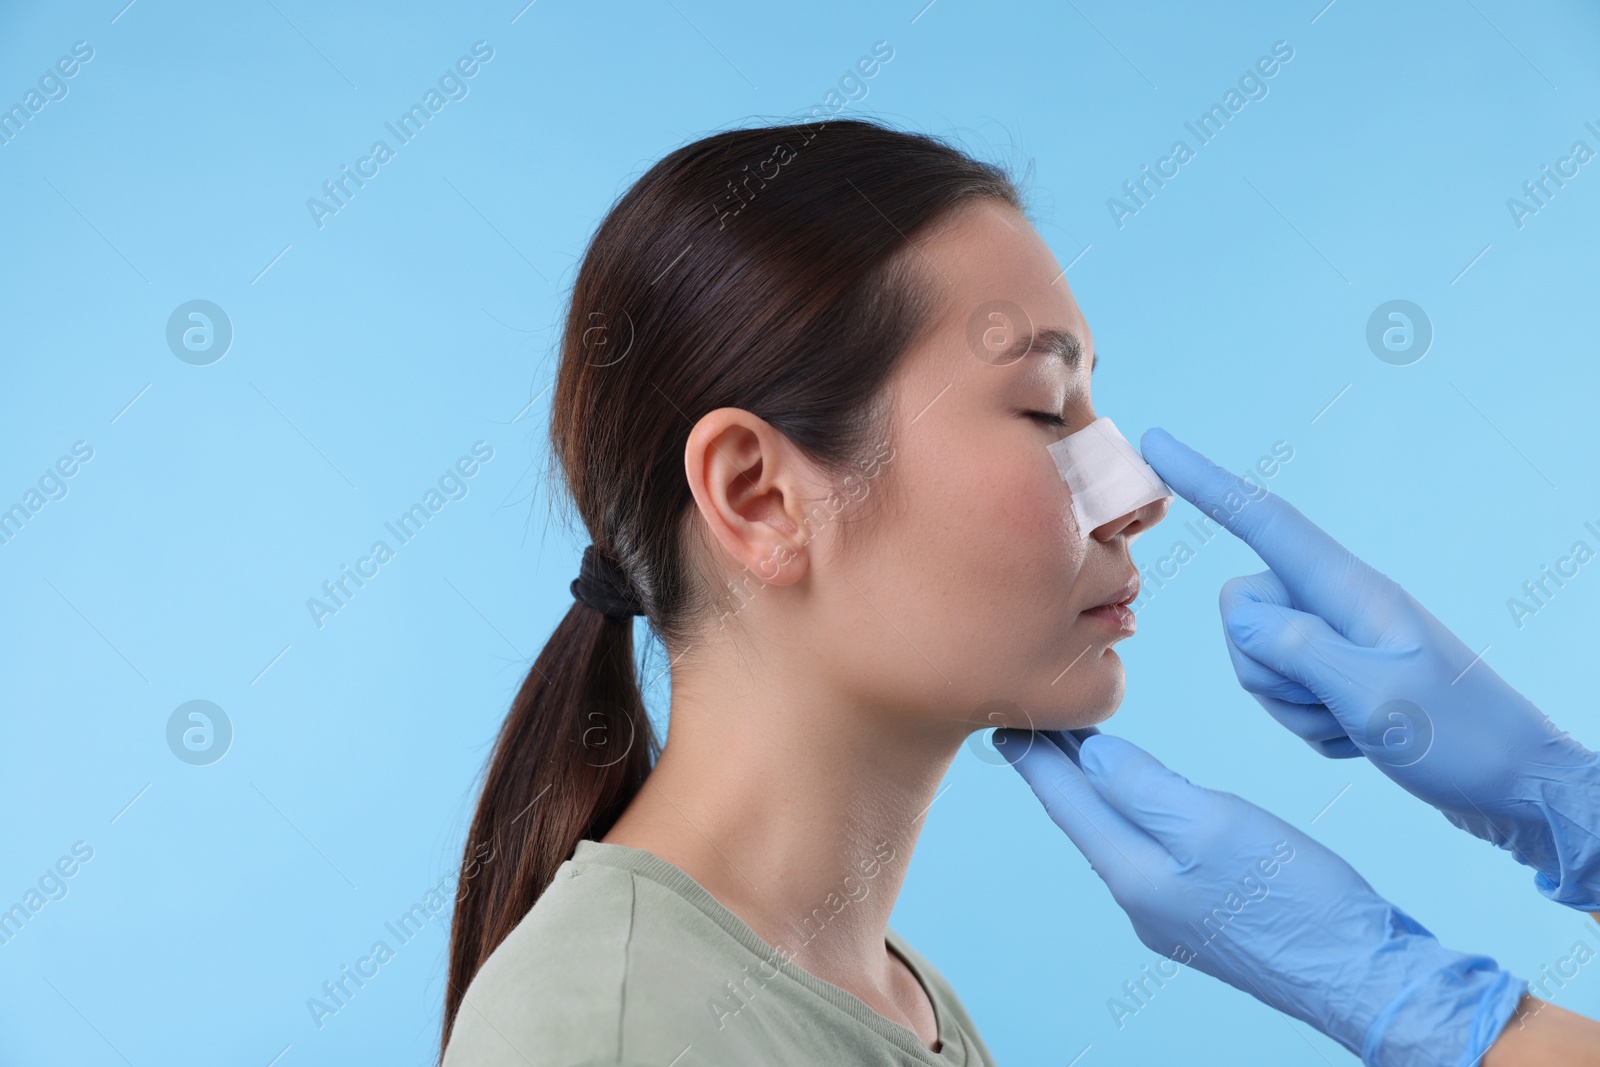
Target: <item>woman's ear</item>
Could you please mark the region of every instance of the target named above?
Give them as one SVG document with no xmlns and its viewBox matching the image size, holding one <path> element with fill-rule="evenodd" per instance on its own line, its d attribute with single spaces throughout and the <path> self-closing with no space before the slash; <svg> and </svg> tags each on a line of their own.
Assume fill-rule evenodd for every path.
<svg viewBox="0 0 1600 1067">
<path fill-rule="evenodd" d="M 705 414 L 691 430 L 685 449 L 685 472 L 694 499 L 710 533 L 729 555 L 769 584 L 789 585 L 806 574 L 810 533 L 805 523 L 808 464 L 787 438 L 761 418 L 741 408 L 722 407 Z"/>
</svg>

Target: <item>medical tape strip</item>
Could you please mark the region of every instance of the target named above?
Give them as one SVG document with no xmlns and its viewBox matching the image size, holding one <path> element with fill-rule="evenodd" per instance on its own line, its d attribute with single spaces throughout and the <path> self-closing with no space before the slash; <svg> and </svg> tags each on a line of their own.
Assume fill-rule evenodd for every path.
<svg viewBox="0 0 1600 1067">
<path fill-rule="evenodd" d="M 1109 417 L 1101 417 L 1080 430 L 1046 447 L 1071 492 L 1074 513 L 1083 536 L 1107 522 L 1154 501 L 1174 494 L 1155 471 L 1120 433 Z"/>
</svg>

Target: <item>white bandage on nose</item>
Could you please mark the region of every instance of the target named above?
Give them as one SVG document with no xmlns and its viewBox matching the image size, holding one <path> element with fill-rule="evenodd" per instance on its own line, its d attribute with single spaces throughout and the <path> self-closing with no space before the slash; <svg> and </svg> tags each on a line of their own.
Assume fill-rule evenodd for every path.
<svg viewBox="0 0 1600 1067">
<path fill-rule="evenodd" d="M 1071 491 L 1074 513 L 1083 536 L 1109 521 L 1152 502 L 1174 494 L 1155 471 L 1120 433 L 1109 418 L 1101 417 L 1082 429 L 1046 447 Z"/>
</svg>

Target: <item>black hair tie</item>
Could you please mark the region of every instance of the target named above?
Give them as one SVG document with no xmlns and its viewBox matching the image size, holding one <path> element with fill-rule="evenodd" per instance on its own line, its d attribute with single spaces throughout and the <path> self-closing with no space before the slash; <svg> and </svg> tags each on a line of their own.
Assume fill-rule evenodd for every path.
<svg viewBox="0 0 1600 1067">
<path fill-rule="evenodd" d="M 627 578 L 598 551 L 591 543 L 584 550 L 579 577 L 573 580 L 570 587 L 575 599 L 611 618 L 624 619 L 645 613 L 631 593 Z"/>
</svg>

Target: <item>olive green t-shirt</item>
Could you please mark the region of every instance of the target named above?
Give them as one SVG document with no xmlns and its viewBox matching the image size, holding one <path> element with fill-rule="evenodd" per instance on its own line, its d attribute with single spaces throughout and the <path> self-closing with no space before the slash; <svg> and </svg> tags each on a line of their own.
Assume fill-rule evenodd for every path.
<svg viewBox="0 0 1600 1067">
<path fill-rule="evenodd" d="M 958 997 L 940 973 L 889 928 L 885 940 L 917 976 L 935 1009 L 940 1050 L 930 1052 L 914 1031 L 881 1015 L 854 995 L 794 964 L 681 869 L 644 849 L 582 839 L 539 900 L 471 980 L 456 1018 L 442 1067 L 792 1067 L 828 1065 L 859 1067 L 993 1067 L 994 1062 Z"/>
</svg>

